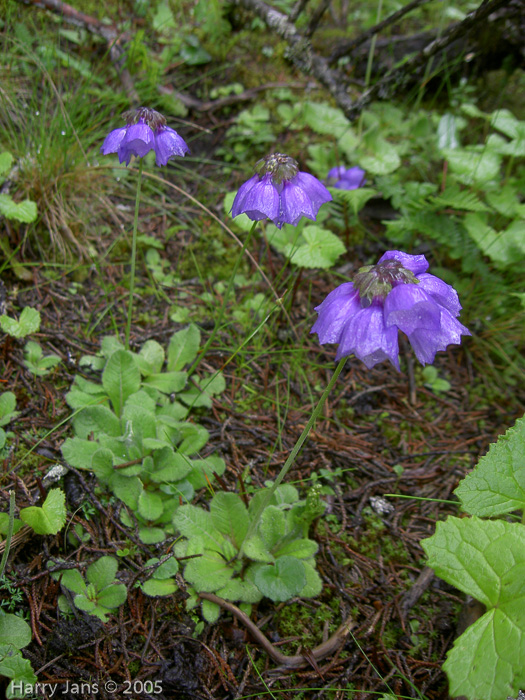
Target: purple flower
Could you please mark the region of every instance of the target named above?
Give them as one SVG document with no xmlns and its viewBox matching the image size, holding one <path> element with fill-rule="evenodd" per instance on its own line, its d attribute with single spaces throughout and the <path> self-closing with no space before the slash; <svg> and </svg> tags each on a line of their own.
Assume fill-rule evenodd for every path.
<svg viewBox="0 0 525 700">
<path fill-rule="evenodd" d="M 351 190 L 364 186 L 366 184 L 365 175 L 365 171 L 356 166 L 349 169 L 347 169 L 343 166 L 338 166 L 333 168 L 328 172 L 327 179 L 328 185 L 338 189 Z"/>
<path fill-rule="evenodd" d="M 132 156 L 143 157 L 150 151 L 154 149 L 156 156 L 156 162 L 158 166 L 166 165 L 169 159 L 174 155 L 183 156 L 189 151 L 187 144 L 174 130 L 166 126 L 166 120 L 164 116 L 152 109 L 142 107 L 134 111 L 127 112 L 123 115 L 126 120 L 126 127 L 115 129 L 108 134 L 101 148 L 102 154 L 117 153 L 120 163 L 124 162 L 128 165 Z"/>
<path fill-rule="evenodd" d="M 231 211 L 233 218 L 244 212 L 253 221 L 269 219 L 280 229 L 285 222 L 296 226 L 302 216 L 315 220 L 319 209 L 323 203 L 331 201 L 332 197 L 324 185 L 312 175 L 299 171 L 297 162 L 292 158 L 283 154 L 273 154 L 256 163 L 256 174 L 241 186 L 234 200 Z"/>
<path fill-rule="evenodd" d="M 330 293 L 321 305 L 315 308 L 319 315 L 311 331 L 318 334 L 320 343 L 339 343 L 336 359 L 353 354 L 365 363 L 369 369 L 383 360 L 389 360 L 399 371 L 398 329 L 407 335 L 418 359 L 423 365 L 432 363 L 436 353 L 451 344 L 460 344 L 462 335 L 472 335 L 457 319 L 461 309 L 457 293 L 453 287 L 427 272 L 428 263 L 424 255 L 411 255 L 398 251 L 387 251 L 377 264 L 361 268 L 352 282 L 342 284 Z"/>
</svg>

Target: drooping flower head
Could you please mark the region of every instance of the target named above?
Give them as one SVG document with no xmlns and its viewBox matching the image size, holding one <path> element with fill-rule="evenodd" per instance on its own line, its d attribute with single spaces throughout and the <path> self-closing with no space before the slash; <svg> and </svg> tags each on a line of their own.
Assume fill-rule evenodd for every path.
<svg viewBox="0 0 525 700">
<path fill-rule="evenodd" d="M 184 156 L 189 150 L 188 146 L 176 131 L 167 126 L 166 118 L 158 112 L 149 108 L 141 107 L 126 112 L 122 115 L 126 122 L 126 126 L 112 131 L 107 135 L 101 148 L 102 154 L 117 153 L 120 163 L 126 162 L 128 166 L 132 155 L 143 158 L 150 150 L 154 150 L 156 155 L 156 165 L 161 166 L 166 165 L 171 156 Z"/>
<path fill-rule="evenodd" d="M 457 319 L 461 309 L 457 293 L 454 288 L 435 276 L 427 273 L 428 263 L 424 255 L 411 255 L 398 251 L 387 251 L 376 264 L 361 268 L 350 283 L 344 283 L 331 292 L 320 306 L 316 307 L 319 316 L 311 331 L 318 334 L 320 343 L 339 343 L 336 360 L 354 353 L 369 369 L 383 360 L 388 360 L 399 370 L 398 330 L 403 331 L 407 335 L 418 359 L 423 364 L 433 363 L 436 352 L 443 350 L 450 344 L 460 344 L 462 335 L 472 335 Z"/>
<path fill-rule="evenodd" d="M 338 189 L 351 190 L 364 186 L 366 184 L 365 171 L 357 166 L 347 169 L 343 166 L 338 166 L 333 168 L 328 172 L 327 179 L 327 183 L 328 185 Z"/>
<path fill-rule="evenodd" d="M 233 218 L 244 212 L 253 221 L 269 219 L 280 229 L 285 222 L 296 226 L 302 216 L 315 220 L 319 209 L 325 202 L 331 201 L 332 197 L 326 187 L 312 175 L 299 171 L 297 162 L 289 156 L 277 153 L 268 156 L 258 162 L 255 167 L 256 174 L 241 186 L 234 200 L 231 211 Z"/>
</svg>

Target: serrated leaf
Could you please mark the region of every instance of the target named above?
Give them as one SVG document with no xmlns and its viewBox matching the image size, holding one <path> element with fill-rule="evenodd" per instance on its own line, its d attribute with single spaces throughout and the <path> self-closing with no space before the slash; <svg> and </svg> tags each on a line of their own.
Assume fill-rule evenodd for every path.
<svg viewBox="0 0 525 700">
<path fill-rule="evenodd" d="M 167 368 L 170 372 L 180 370 L 195 359 L 200 343 L 200 331 L 195 324 L 191 324 L 186 328 L 177 332 L 172 336 L 168 347 Z"/>
<path fill-rule="evenodd" d="M 261 593 L 255 585 L 250 580 L 242 580 L 238 578 L 233 578 L 225 586 L 217 591 L 217 595 L 229 601 L 241 601 L 247 603 L 256 603 L 260 601 L 262 597 Z"/>
<path fill-rule="evenodd" d="M 214 529 L 210 513 L 198 507 L 191 505 L 182 505 L 177 511 L 173 519 L 173 523 L 180 533 L 189 539 L 193 537 L 201 537 L 206 548 L 220 551 L 224 542 L 224 537 Z"/>
<path fill-rule="evenodd" d="M 489 517 L 499 515 L 520 509 L 525 511 L 525 418 L 521 418 L 516 422 L 515 426 L 511 428 L 494 443 L 490 447 L 488 453 L 480 459 L 474 470 L 466 476 L 454 492 L 461 501 L 464 510 L 473 515 Z"/>
<path fill-rule="evenodd" d="M 118 562 L 114 557 L 108 556 L 103 556 L 89 566 L 86 573 L 86 577 L 89 582 L 94 584 L 97 590 L 99 590 L 111 584 L 115 580 L 115 576 L 118 568 Z"/>
<path fill-rule="evenodd" d="M 139 390 L 141 381 L 140 372 L 131 353 L 124 350 L 118 350 L 112 354 L 107 363 L 102 376 L 102 383 L 105 390 L 110 398 L 115 413 L 120 416 L 123 407 L 128 397 Z"/>
<path fill-rule="evenodd" d="M 503 268 L 516 264 L 522 259 L 525 252 L 525 222 L 521 220 L 514 220 L 506 230 L 498 232 L 486 223 L 485 219 L 480 215 L 472 213 L 464 217 L 464 224 L 470 236 L 476 243 L 482 252 L 492 260 L 498 268 Z"/>
<path fill-rule="evenodd" d="M 458 638 L 444 665 L 449 679 L 451 696 L 465 695 L 472 698 L 483 698 L 487 700 L 499 700 L 509 695 L 516 696 L 519 689 L 525 686 L 525 529 L 521 523 L 509 523 L 505 521 L 484 521 L 476 517 L 461 519 L 449 517 L 446 522 L 438 522 L 434 536 L 421 542 L 428 557 L 428 564 L 444 580 L 487 605 L 487 612 Z"/>
<path fill-rule="evenodd" d="M 363 187 L 360 187 L 352 190 L 347 190 L 336 188 L 329 188 L 335 201 L 346 202 L 351 208 L 356 217 L 359 212 L 370 199 L 378 195 L 375 189 Z"/>
<path fill-rule="evenodd" d="M 315 563 L 313 562 L 302 561 L 306 579 L 306 583 L 300 594 L 301 597 L 314 597 L 320 594 L 323 586 L 321 578 L 315 568 Z"/>
<path fill-rule="evenodd" d="M 115 495 L 121 500 L 130 508 L 136 511 L 138 508 L 138 500 L 143 489 L 142 481 L 136 476 L 127 477 L 115 472 L 111 479 L 111 487 Z"/>
<path fill-rule="evenodd" d="M 52 489 L 48 494 L 42 506 L 42 507 L 33 506 L 21 509 L 20 514 L 20 519 L 34 530 L 36 534 L 44 535 L 49 534 L 55 534 L 64 526 L 66 519 L 65 496 L 64 492 L 60 489 Z"/>
<path fill-rule="evenodd" d="M 214 592 L 226 585 L 226 584 L 233 575 L 233 570 L 219 553 L 214 551 L 206 550 L 202 555 L 188 561 L 184 571 L 184 576 L 187 581 L 195 587 L 197 591 Z"/>
<path fill-rule="evenodd" d="M 277 559 L 274 565 L 260 565 L 255 574 L 254 578 L 254 582 L 261 592 L 261 593 L 275 602 L 279 602 L 288 600 L 294 596 L 299 594 L 306 584 L 306 576 L 302 562 L 292 557 L 285 556 Z"/>
<path fill-rule="evenodd" d="M 258 562 L 274 562 L 275 558 L 270 552 L 261 536 L 255 535 L 246 540 L 243 545 L 243 553 L 249 558 Z"/>
<path fill-rule="evenodd" d="M 341 110 L 330 106 L 324 103 L 305 102 L 302 117 L 305 123 L 318 134 L 328 134 L 336 138 L 340 138 L 345 133 L 351 131 L 351 126 L 349 121 Z"/>
<path fill-rule="evenodd" d="M 33 223 L 36 219 L 38 214 L 36 202 L 26 199 L 19 203 L 14 202 L 10 195 L 6 194 L 0 194 L 0 213 L 9 219 L 19 221 L 23 223 Z"/>
<path fill-rule="evenodd" d="M 372 144 L 370 144 L 366 154 L 359 157 L 359 165 L 368 173 L 376 175 L 385 175 L 393 172 L 399 168 L 401 164 L 401 160 L 396 147 L 392 144 L 380 137 L 375 137 Z M 371 145 L 373 146 L 373 153 L 370 153 Z"/>
<path fill-rule="evenodd" d="M 31 696 L 38 679 L 34 673 L 31 664 L 29 660 L 22 657 L 21 653 L 19 652 L 10 655 L 5 655 L 0 662 L 0 675 L 12 679 L 9 684 L 6 690 L 6 698 L 9 700 L 12 698 L 22 698 Z"/>
<path fill-rule="evenodd" d="M 233 544 L 239 547 L 244 539 L 249 525 L 248 510 L 238 494 L 227 492 L 217 492 L 210 503 L 210 510 L 211 520 L 214 528 L 224 535 L 228 537 Z"/>
<path fill-rule="evenodd" d="M 302 231 L 302 236 L 304 243 L 297 248 L 290 256 L 290 261 L 297 266 L 307 268 L 320 268 L 325 269 L 333 266 L 338 258 L 346 251 L 345 247 L 338 237 L 330 231 L 314 225 L 310 225 L 305 227 Z"/>
<path fill-rule="evenodd" d="M 31 628 L 26 621 L 14 614 L 0 612 L 0 644 L 6 643 L 11 645 L 17 649 L 21 649 L 25 647 L 31 642 L 32 636 Z"/>
<path fill-rule="evenodd" d="M 156 580 L 152 578 L 144 582 L 141 586 L 143 593 L 151 597 L 160 597 L 170 595 L 177 591 L 178 587 L 174 579 L 166 579 Z"/>
<path fill-rule="evenodd" d="M 215 455 L 212 455 L 204 459 L 199 459 L 191 460 L 191 472 L 187 475 L 187 479 L 191 484 L 195 490 L 205 487 L 208 483 L 208 480 L 212 481 L 214 477 L 214 473 L 219 476 L 224 473 L 226 466 L 223 459 Z"/>
</svg>

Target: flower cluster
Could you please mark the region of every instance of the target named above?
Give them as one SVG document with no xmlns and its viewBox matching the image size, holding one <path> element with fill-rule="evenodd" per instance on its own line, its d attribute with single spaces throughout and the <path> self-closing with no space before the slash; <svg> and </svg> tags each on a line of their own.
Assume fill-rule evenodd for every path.
<svg viewBox="0 0 525 700">
<path fill-rule="evenodd" d="M 166 126 L 166 120 L 164 116 L 152 109 L 142 107 L 137 109 L 126 112 L 123 117 L 126 121 L 126 126 L 112 131 L 107 135 L 101 148 L 101 152 L 105 155 L 111 153 L 117 153 L 120 163 L 126 162 L 128 166 L 132 155 L 143 158 L 149 151 L 154 150 L 156 157 L 156 165 L 161 166 L 166 165 L 171 156 L 184 156 L 189 150 L 188 146 L 176 131 Z"/>
<path fill-rule="evenodd" d="M 424 255 L 411 255 L 398 251 L 387 251 L 377 264 L 361 268 L 352 282 L 342 284 L 330 293 L 321 305 L 315 308 L 319 315 L 311 331 L 318 334 L 320 343 L 339 343 L 336 360 L 353 353 L 369 368 L 384 360 L 389 360 L 399 370 L 398 330 L 403 331 L 407 335 L 418 359 L 423 364 L 431 364 L 437 351 L 444 350 L 450 344 L 459 344 L 463 335 L 472 335 L 457 319 L 461 309 L 457 293 L 452 287 L 433 275 L 427 273 L 428 263 Z"/>
<path fill-rule="evenodd" d="M 351 190 L 364 186 L 366 184 L 365 175 L 365 171 L 357 166 L 347 169 L 343 166 L 338 166 L 333 168 L 328 172 L 327 179 L 328 185 L 338 189 Z"/>
<path fill-rule="evenodd" d="M 231 211 L 233 218 L 244 212 L 253 221 L 269 219 L 280 229 L 285 222 L 296 226 L 302 216 L 315 220 L 319 209 L 323 203 L 330 201 L 332 197 L 324 185 L 312 175 L 299 171 L 297 162 L 289 156 L 280 153 L 267 156 L 256 164 L 256 174 L 241 186 L 234 200 Z"/>
</svg>

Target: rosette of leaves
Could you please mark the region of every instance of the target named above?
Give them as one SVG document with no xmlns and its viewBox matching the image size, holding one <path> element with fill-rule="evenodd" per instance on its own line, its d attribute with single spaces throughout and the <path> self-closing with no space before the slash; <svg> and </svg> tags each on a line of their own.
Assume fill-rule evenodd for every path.
<svg viewBox="0 0 525 700">
<path fill-rule="evenodd" d="M 103 556 L 89 566 L 86 572 L 87 583 L 77 569 L 71 569 L 55 572 L 52 575 L 55 580 L 60 580 L 63 586 L 74 594 L 73 601 L 76 608 L 97 617 L 103 622 L 107 622 L 107 616 L 126 601 L 127 595 L 126 586 L 115 579 L 118 567 L 118 561 L 110 556 Z M 61 594 L 58 601 L 60 609 L 64 612 L 72 612 L 67 597 Z"/>
<path fill-rule="evenodd" d="M 172 335 L 166 354 L 162 346 L 154 340 L 147 341 L 138 354 L 130 352 L 115 338 L 103 338 L 101 356 L 83 358 L 81 364 L 102 372 L 99 382 L 78 375 L 65 399 L 76 412 L 72 420 L 75 436 L 66 440 L 62 447 L 63 458 L 74 467 L 93 471 L 101 483 L 108 487 L 134 514 L 122 509 L 121 516 L 123 523 L 132 527 L 137 520 L 141 541 L 151 544 L 163 541 L 168 534 L 173 532 L 172 519 L 179 502 L 191 500 L 195 490 L 203 487 L 225 468 L 224 460 L 214 455 L 200 460 L 198 453 L 208 441 L 208 431 L 194 420 L 190 422 L 188 418 L 191 408 L 212 407 L 212 396 L 224 390 L 225 380 L 219 372 L 190 383 L 188 372 L 182 369 L 196 358 L 200 342 L 200 332 L 194 324 Z"/>
<path fill-rule="evenodd" d="M 183 576 L 190 585 L 188 607 L 196 606 L 199 592 L 211 592 L 227 600 L 240 603 L 242 609 L 267 597 L 276 602 L 288 600 L 295 596 L 312 597 L 321 593 L 322 582 L 315 568 L 314 558 L 318 548 L 317 543 L 308 537 L 309 526 L 324 510 L 324 504 L 319 497 L 319 487 L 312 487 L 306 500 L 300 500 L 296 487 L 287 484 L 279 486 L 263 511 L 254 534 L 246 539 L 254 514 L 263 499 L 267 497 L 267 488 L 256 492 L 247 507 L 238 494 L 230 492 L 217 492 L 211 501 L 209 510 L 193 505 L 183 505 L 176 512 L 173 521 L 176 529 L 183 537 L 175 546 L 176 557 L 190 557 L 184 567 Z M 216 622 L 220 612 L 219 605 L 203 599 L 202 604 L 203 615 L 208 622 Z"/>
</svg>

